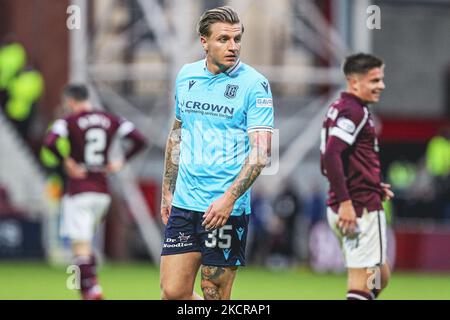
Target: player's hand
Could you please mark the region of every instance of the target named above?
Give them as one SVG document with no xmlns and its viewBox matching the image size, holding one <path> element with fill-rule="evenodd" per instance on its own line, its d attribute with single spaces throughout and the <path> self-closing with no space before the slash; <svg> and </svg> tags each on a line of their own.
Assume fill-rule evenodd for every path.
<svg viewBox="0 0 450 320">
<path fill-rule="evenodd" d="M 220 228 L 225 225 L 232 211 L 234 204 L 234 202 L 230 196 L 226 193 L 219 198 L 210 205 L 203 216 L 204 220 L 202 224 L 207 231 Z"/>
<path fill-rule="evenodd" d="M 383 197 L 383 201 L 391 200 L 395 195 L 390 188 L 391 188 L 391 185 L 386 183 L 382 183 L 379 185 L 381 185 L 383 192 L 384 196 Z"/>
<path fill-rule="evenodd" d="M 351 200 L 348 200 L 341 203 L 338 210 L 338 219 L 337 226 L 340 230 L 343 236 L 352 237 L 355 233 L 357 227 L 356 223 L 357 223 L 356 217 L 357 219 L 356 213 L 352 204 Z"/>
<path fill-rule="evenodd" d="M 124 161 L 122 160 L 116 160 L 116 161 L 108 163 L 106 169 L 108 174 L 109 173 L 115 173 L 121 170 L 124 166 Z"/>
<path fill-rule="evenodd" d="M 64 161 L 64 165 L 65 171 L 70 178 L 74 179 L 83 179 L 87 177 L 87 170 L 82 166 L 77 163 L 74 159 L 69 157 L 70 158 L 65 159 Z"/>
<path fill-rule="evenodd" d="M 173 195 L 169 193 L 165 194 L 163 194 L 161 205 L 161 217 L 164 224 L 165 225 L 167 225 L 168 220 L 171 210 L 172 204 L 171 206 Z"/>
</svg>

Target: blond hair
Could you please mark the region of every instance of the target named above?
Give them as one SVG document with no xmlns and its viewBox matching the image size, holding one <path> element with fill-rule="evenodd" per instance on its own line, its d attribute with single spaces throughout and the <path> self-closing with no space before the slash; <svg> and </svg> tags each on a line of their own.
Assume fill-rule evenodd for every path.
<svg viewBox="0 0 450 320">
<path fill-rule="evenodd" d="M 202 15 L 197 25 L 197 31 L 199 35 L 207 37 L 211 35 L 210 26 L 217 22 L 222 22 L 232 24 L 241 23 L 238 15 L 231 7 L 227 6 L 222 6 L 224 7 L 219 7 L 205 11 Z M 241 24 L 242 34 L 244 31 L 244 27 L 242 23 Z"/>
</svg>

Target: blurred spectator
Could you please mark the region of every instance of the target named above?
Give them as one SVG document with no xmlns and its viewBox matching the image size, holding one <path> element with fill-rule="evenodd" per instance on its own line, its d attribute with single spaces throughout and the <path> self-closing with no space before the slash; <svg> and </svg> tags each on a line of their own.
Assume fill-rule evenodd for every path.
<svg viewBox="0 0 450 320">
<path fill-rule="evenodd" d="M 438 218 L 439 215 L 435 206 L 435 192 L 430 175 L 427 172 L 424 165 L 420 163 L 416 164 L 411 163 L 402 159 L 391 163 L 387 171 L 388 182 L 392 185 L 392 189 L 396 196 L 392 200 L 392 210 L 398 218 Z"/>
<path fill-rule="evenodd" d="M 7 88 L 10 82 L 25 65 L 26 61 L 26 55 L 25 50 L 21 44 L 16 42 L 9 42 L 4 41 L 7 42 L 0 46 L 0 91 L 5 91 Z M 1 105 L 2 103 L 4 101 L 0 101 Z"/>
<path fill-rule="evenodd" d="M 388 179 L 391 185 L 394 192 L 399 193 L 403 192 L 409 188 L 415 180 L 416 176 L 416 169 L 415 165 L 407 161 L 402 161 L 398 160 L 400 161 L 395 161 L 391 163 L 388 169 Z"/>
<path fill-rule="evenodd" d="M 28 131 L 35 103 L 42 95 L 44 88 L 44 81 L 41 73 L 29 67 L 25 68 L 26 62 L 26 53 L 24 47 L 19 43 L 12 40 L 12 36 L 9 36 L 10 39 L 4 41 L 0 48 L 0 105 L 6 115 L 16 127 L 21 135 L 26 139 L 28 138 Z"/>
<path fill-rule="evenodd" d="M 5 103 L 5 112 L 8 117 L 14 124 L 22 136 L 27 140 L 28 136 L 28 131 L 30 124 L 32 114 L 34 110 L 34 106 L 43 93 L 44 87 L 44 82 L 41 73 L 30 68 L 27 68 L 19 73 L 18 75 L 10 80 L 7 89 L 7 100 Z"/>
<path fill-rule="evenodd" d="M 273 227 L 273 211 L 269 200 L 262 191 L 256 185 L 253 190 L 251 201 L 252 214 L 250 217 L 248 243 L 248 248 L 249 252 L 248 257 L 250 263 L 262 265 L 265 261 L 271 247 L 271 227 Z"/>
<path fill-rule="evenodd" d="M 4 40 L 0 46 L 0 107 L 4 108 L 8 99 L 8 85 L 13 77 L 23 68 L 26 62 L 26 55 L 25 50 L 21 44 L 14 42 L 10 40 Z"/>
<path fill-rule="evenodd" d="M 420 218 L 446 220 L 450 222 L 450 147 L 450 129 L 446 127 L 439 131 L 439 134 L 432 138 L 429 142 L 427 146 L 424 158 L 416 164 L 411 163 L 405 160 L 399 160 L 392 163 L 387 170 L 388 179 L 391 184 L 396 196 L 393 200 L 393 206 L 396 216 L 407 218 Z"/>
<path fill-rule="evenodd" d="M 428 144 L 426 152 L 426 166 L 428 173 L 432 176 L 434 187 L 436 191 L 436 199 L 439 210 L 442 214 L 442 218 L 450 222 L 450 143 L 450 127 L 445 127 L 440 130 L 439 134 L 431 139 Z"/>
<path fill-rule="evenodd" d="M 434 137 L 429 141 L 426 152 L 426 166 L 428 171 L 432 176 L 436 178 L 445 180 L 448 176 L 450 171 L 450 127 L 446 127 L 441 129 L 438 135 Z"/>
<path fill-rule="evenodd" d="M 302 203 L 297 191 L 292 183 L 288 183 L 280 194 L 275 198 L 273 207 L 276 218 L 277 217 L 279 224 L 279 228 L 275 234 L 274 232 L 274 242 L 271 254 L 277 255 L 277 260 L 282 261 L 282 264 L 290 265 L 293 261 L 294 255 L 294 243 L 297 220 L 299 214 L 302 207 Z"/>
<path fill-rule="evenodd" d="M 325 219 L 326 206 L 325 205 L 324 193 L 323 192 L 317 183 L 313 183 L 310 191 L 308 196 L 305 200 L 305 208 L 304 210 L 305 216 L 309 221 L 308 231 L 318 222 Z"/>
</svg>

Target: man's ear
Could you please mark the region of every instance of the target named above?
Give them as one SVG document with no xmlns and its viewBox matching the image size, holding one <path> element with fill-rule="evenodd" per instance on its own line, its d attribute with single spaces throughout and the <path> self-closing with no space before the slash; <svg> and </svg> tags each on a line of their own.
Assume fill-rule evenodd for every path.
<svg viewBox="0 0 450 320">
<path fill-rule="evenodd" d="M 348 86 L 354 90 L 355 91 L 357 91 L 358 87 L 359 80 L 358 75 L 354 74 L 351 74 L 347 76 L 347 78 Z"/>
<path fill-rule="evenodd" d="M 208 44 L 206 38 L 207 37 L 201 36 L 200 39 L 202 46 L 205 52 L 209 51 L 208 50 Z"/>
</svg>

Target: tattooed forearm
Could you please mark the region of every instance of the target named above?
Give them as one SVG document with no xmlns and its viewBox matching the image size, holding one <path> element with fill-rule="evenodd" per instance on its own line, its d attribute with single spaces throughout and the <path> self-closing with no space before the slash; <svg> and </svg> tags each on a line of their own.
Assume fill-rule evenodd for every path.
<svg viewBox="0 0 450 320">
<path fill-rule="evenodd" d="M 250 135 L 251 150 L 249 155 L 245 161 L 243 166 L 238 176 L 229 189 L 232 195 L 237 199 L 247 191 L 267 164 L 269 160 L 271 149 L 270 151 L 271 141 L 271 133 L 265 132 L 255 132 Z"/>
<path fill-rule="evenodd" d="M 180 130 L 181 126 L 181 122 L 175 120 L 175 122 L 167 140 L 165 156 L 165 163 L 163 181 L 162 185 L 162 189 L 163 195 L 169 192 L 171 194 L 174 192 L 178 173 L 179 164 L 178 160 L 179 156 L 179 147 L 181 139 Z M 165 200 L 163 196 L 163 205 Z"/>
<path fill-rule="evenodd" d="M 238 177 L 233 184 L 230 189 L 231 193 L 235 196 L 236 199 L 243 195 L 246 191 L 253 183 L 260 174 L 264 166 L 256 164 L 250 164 L 247 159 Z"/>
</svg>

